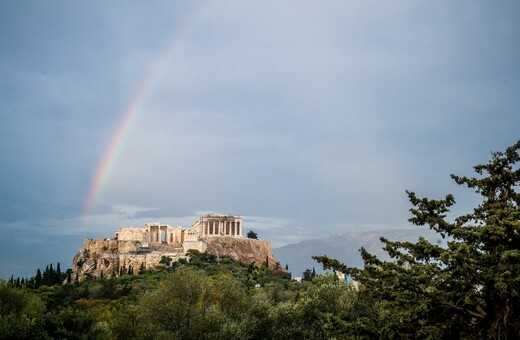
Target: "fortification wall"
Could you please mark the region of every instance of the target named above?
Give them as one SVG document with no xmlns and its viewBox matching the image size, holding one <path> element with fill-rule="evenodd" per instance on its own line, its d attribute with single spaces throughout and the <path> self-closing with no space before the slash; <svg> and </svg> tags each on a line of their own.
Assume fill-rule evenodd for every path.
<svg viewBox="0 0 520 340">
<path fill-rule="evenodd" d="M 121 253 L 135 253 L 136 251 L 136 247 L 142 242 L 136 241 L 118 241 L 118 252 Z"/>
<path fill-rule="evenodd" d="M 197 250 L 203 253 L 204 252 L 206 251 L 207 247 L 207 243 L 203 241 L 185 241 L 183 244 L 184 253 L 186 253 L 188 250 L 193 249 Z"/>
<path fill-rule="evenodd" d="M 152 253 L 148 254 L 142 254 L 138 255 L 134 254 L 119 254 L 119 264 L 120 268 L 124 268 L 126 272 L 132 267 L 134 274 L 137 274 L 141 268 L 146 269 L 144 270 L 156 268 L 160 265 L 159 263 L 163 254 L 157 253 Z"/>
</svg>

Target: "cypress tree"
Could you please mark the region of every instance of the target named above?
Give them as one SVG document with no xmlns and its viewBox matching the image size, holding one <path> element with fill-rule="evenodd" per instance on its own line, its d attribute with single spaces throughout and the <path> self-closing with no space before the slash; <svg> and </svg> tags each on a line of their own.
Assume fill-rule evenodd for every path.
<svg viewBox="0 0 520 340">
<path fill-rule="evenodd" d="M 57 263 L 56 273 L 55 278 L 56 276 L 55 283 L 60 284 L 63 280 L 62 274 L 60 266 L 60 262 Z"/>
<path fill-rule="evenodd" d="M 50 283 L 50 278 L 51 276 L 48 264 L 45 269 L 45 270 L 42 275 L 42 279 L 41 281 L 42 285 L 49 285 Z"/>
<path fill-rule="evenodd" d="M 36 275 L 34 279 L 34 282 L 35 288 L 39 287 L 42 283 L 42 275 L 40 270 L 38 267 Z"/>
</svg>

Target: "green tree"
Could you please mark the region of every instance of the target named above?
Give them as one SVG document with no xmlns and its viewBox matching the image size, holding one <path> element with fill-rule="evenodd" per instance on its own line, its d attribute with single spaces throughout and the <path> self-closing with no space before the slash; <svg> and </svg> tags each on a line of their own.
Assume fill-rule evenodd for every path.
<svg viewBox="0 0 520 340">
<path fill-rule="evenodd" d="M 142 262 L 140 266 L 138 274 L 140 275 L 144 275 L 146 272 L 146 270 L 144 262 Z M 162 257 L 161 260 L 162 262 Z"/>
<path fill-rule="evenodd" d="M 359 316 L 357 292 L 352 287 L 337 279 L 332 273 L 326 276 L 318 276 L 301 295 L 296 301 L 287 301 L 279 303 L 271 308 L 269 324 L 271 325 L 270 333 L 267 338 L 280 339 L 344 339 L 355 338 L 354 327 L 358 321 Z"/>
<path fill-rule="evenodd" d="M 254 239 L 258 239 L 258 237 L 257 233 L 253 232 L 255 231 L 250 230 L 247 234 L 247 236 L 246 234 L 247 238 Z"/>
<path fill-rule="evenodd" d="M 316 272 L 314 266 L 312 270 L 308 269 L 306 269 L 303 273 L 302 280 L 307 281 L 312 281 L 315 276 L 316 278 Z"/>
<path fill-rule="evenodd" d="M 39 287 L 42 283 L 42 275 L 40 270 L 38 267 L 36 275 L 34 278 L 34 284 L 36 288 Z"/>
<path fill-rule="evenodd" d="M 395 260 L 383 262 L 362 248 L 361 254 L 365 264 L 363 269 L 352 268 L 325 256 L 314 257 L 326 268 L 332 268 L 349 274 L 361 285 L 360 292 L 366 296 L 388 304 L 386 306 L 395 312 L 386 324 L 388 333 L 398 337 L 404 336 L 423 337 L 428 334 L 435 337 L 476 337 L 516 339 L 520 334 L 520 196 L 517 191 L 520 183 L 519 155 L 520 141 L 503 152 L 493 152 L 490 162 L 473 167 L 478 177 L 462 177 L 450 175 L 457 184 L 466 186 L 482 196 L 482 202 L 472 212 L 449 221 L 446 216 L 455 201 L 453 195 L 447 195 L 444 199 L 438 200 L 419 198 L 412 192 L 407 192 L 410 201 L 413 205 L 411 223 L 418 226 L 427 226 L 449 240 L 445 248 L 421 238 L 416 242 L 393 242 L 381 237 L 385 251 Z"/>
<path fill-rule="evenodd" d="M 209 305 L 210 283 L 208 278 L 201 272 L 193 270 L 189 268 L 182 268 L 173 274 L 166 280 L 162 282 L 160 287 L 155 291 L 144 295 L 140 301 L 139 314 L 139 320 L 143 326 L 143 331 L 151 333 L 160 331 L 166 334 L 186 333 L 189 327 L 207 312 Z"/>
<path fill-rule="evenodd" d="M 168 256 L 163 255 L 160 261 L 158 262 L 166 267 L 169 267 L 172 261 L 172 258 Z M 143 263 L 144 265 L 144 262 Z"/>
<path fill-rule="evenodd" d="M 218 274 L 210 278 L 203 271 L 188 267 L 183 267 L 168 275 L 166 279 L 160 283 L 159 289 L 143 294 L 139 300 L 135 315 L 140 328 L 133 330 L 141 338 L 196 339 L 243 339 L 256 329 L 252 318 L 248 316 L 252 303 L 246 289 L 241 282 L 228 273 Z M 118 332 L 122 331 L 127 332 L 129 330 L 118 326 L 113 328 L 116 337 L 124 337 Z"/>
<path fill-rule="evenodd" d="M 0 339 L 21 339 L 44 338 L 46 334 L 43 328 L 44 318 L 43 320 L 45 306 L 43 302 L 34 294 L 21 288 L 16 288 L 4 281 L 0 281 Z"/>
<path fill-rule="evenodd" d="M 55 275 L 55 283 L 57 284 L 61 284 L 64 278 L 63 278 L 61 270 L 60 264 L 58 261 Z"/>
<path fill-rule="evenodd" d="M 72 269 L 67 269 L 66 272 L 66 282 L 70 284 L 72 281 Z"/>
</svg>

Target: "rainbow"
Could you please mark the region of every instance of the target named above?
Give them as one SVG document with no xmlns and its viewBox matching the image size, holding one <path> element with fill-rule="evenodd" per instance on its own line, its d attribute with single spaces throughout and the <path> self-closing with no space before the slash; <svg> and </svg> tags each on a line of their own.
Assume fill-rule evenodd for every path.
<svg viewBox="0 0 520 340">
<path fill-rule="evenodd" d="M 196 21 L 205 10 L 210 2 L 210 0 L 204 0 L 199 3 L 190 16 L 188 16 L 180 28 L 176 31 L 171 42 L 167 47 L 149 67 L 142 80 L 139 84 L 124 112 L 97 166 L 92 180 L 89 189 L 84 210 L 83 216 L 87 216 L 91 214 L 99 201 L 115 167 L 117 160 L 123 149 L 124 145 L 135 122 L 155 84 L 159 78 L 161 72 L 171 59 L 178 45 L 186 36 Z"/>
</svg>

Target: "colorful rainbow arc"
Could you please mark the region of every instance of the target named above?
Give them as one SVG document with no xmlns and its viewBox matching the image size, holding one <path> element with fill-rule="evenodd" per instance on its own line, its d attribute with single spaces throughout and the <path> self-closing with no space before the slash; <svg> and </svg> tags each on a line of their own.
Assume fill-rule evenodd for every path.
<svg viewBox="0 0 520 340">
<path fill-rule="evenodd" d="M 89 192 L 87 197 L 83 216 L 90 215 L 98 202 L 110 178 L 126 140 L 127 140 L 132 127 L 136 121 L 143 106 L 154 85 L 159 78 L 161 70 L 167 65 L 177 47 L 193 26 L 196 20 L 204 12 L 211 0 L 202 1 L 176 32 L 171 42 L 160 56 L 149 67 L 123 114 L 121 119 L 96 169 L 93 179 L 89 188 Z"/>
</svg>

